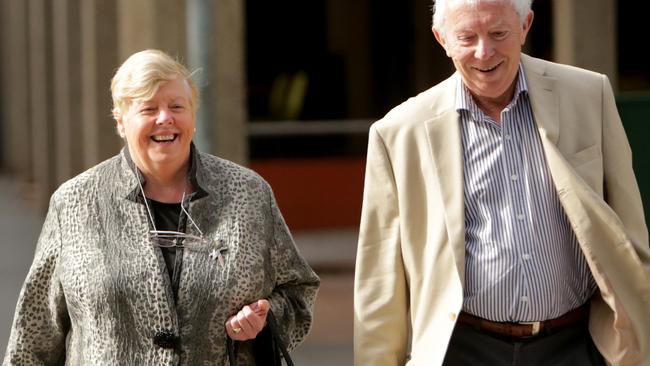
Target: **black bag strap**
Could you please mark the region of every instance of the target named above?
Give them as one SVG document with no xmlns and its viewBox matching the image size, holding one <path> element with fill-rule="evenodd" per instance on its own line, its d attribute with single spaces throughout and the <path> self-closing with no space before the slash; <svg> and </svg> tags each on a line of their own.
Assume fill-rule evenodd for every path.
<svg viewBox="0 0 650 366">
<path fill-rule="evenodd" d="M 285 361 L 288 366 L 294 366 L 293 362 L 289 354 L 286 346 L 281 336 L 282 332 L 278 325 L 276 320 L 270 308 L 267 317 L 267 324 L 270 329 L 276 345 L 279 350 L 280 350 Z"/>
<path fill-rule="evenodd" d="M 271 346 L 280 351 L 284 359 L 287 366 L 295 366 L 290 356 L 284 341 L 281 336 L 282 332 L 281 328 L 278 326 L 277 321 L 270 308 L 267 317 L 267 327 L 271 336 Z M 229 361 L 231 366 L 236 366 L 236 344 L 231 338 L 227 336 L 227 349 Z M 277 366 L 281 366 L 281 362 Z"/>
<path fill-rule="evenodd" d="M 227 341 L 227 346 L 228 356 L 229 362 L 231 366 L 236 366 L 236 360 L 235 343 L 230 336 L 226 335 Z"/>
</svg>

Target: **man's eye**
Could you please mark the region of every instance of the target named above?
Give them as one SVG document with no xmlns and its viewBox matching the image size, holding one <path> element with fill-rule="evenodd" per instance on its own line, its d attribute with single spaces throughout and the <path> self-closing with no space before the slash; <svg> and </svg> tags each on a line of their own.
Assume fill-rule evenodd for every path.
<svg viewBox="0 0 650 366">
<path fill-rule="evenodd" d="M 461 44 L 469 44 L 474 41 L 475 37 L 474 35 L 460 35 L 457 37 L 457 41 Z"/>
<path fill-rule="evenodd" d="M 498 40 L 503 39 L 507 37 L 509 33 L 506 31 L 495 31 L 497 32 L 492 32 L 493 39 L 494 38 Z"/>
<path fill-rule="evenodd" d="M 141 113 L 143 113 L 147 114 L 152 113 L 156 111 L 156 108 L 152 107 L 145 107 L 140 110 Z"/>
</svg>

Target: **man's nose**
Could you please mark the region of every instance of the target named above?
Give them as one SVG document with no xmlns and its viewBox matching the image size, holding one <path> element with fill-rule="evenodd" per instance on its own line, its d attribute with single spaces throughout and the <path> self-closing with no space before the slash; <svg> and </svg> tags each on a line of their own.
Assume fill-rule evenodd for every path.
<svg viewBox="0 0 650 366">
<path fill-rule="evenodd" d="M 474 56 L 477 59 L 486 60 L 484 59 L 489 59 L 494 53 L 494 48 L 491 41 L 489 40 L 483 39 L 479 39 L 475 49 Z"/>
</svg>

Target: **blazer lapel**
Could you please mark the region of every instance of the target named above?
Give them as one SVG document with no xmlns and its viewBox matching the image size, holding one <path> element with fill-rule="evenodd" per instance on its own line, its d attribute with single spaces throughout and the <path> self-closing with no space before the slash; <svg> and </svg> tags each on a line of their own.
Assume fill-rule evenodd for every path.
<svg viewBox="0 0 650 366">
<path fill-rule="evenodd" d="M 464 282 L 465 251 L 464 212 L 463 163 L 458 113 L 453 109 L 453 98 L 451 104 L 448 108 L 443 108 L 443 113 L 425 122 L 435 174 L 442 197 L 449 240 L 453 251 L 459 278 Z M 453 91 L 449 94 L 454 95 Z"/>
<path fill-rule="evenodd" d="M 555 78 L 545 74 L 544 65 L 537 63 L 527 55 L 522 55 L 522 63 L 524 67 L 524 72 L 528 86 L 529 94 L 534 117 L 536 123 L 542 138 L 546 137 L 551 142 L 555 145 L 559 138 L 559 125 L 560 121 L 559 100 L 559 95 L 555 90 L 556 82 Z"/>
</svg>

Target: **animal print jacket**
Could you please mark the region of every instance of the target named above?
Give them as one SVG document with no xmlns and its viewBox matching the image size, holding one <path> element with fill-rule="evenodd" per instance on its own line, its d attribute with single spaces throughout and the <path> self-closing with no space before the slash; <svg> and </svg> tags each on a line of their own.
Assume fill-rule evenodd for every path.
<svg viewBox="0 0 650 366">
<path fill-rule="evenodd" d="M 228 365 L 224 322 L 244 305 L 266 297 L 279 323 L 284 329 L 289 350 L 299 344 L 310 330 L 313 306 L 319 280 L 298 252 L 277 206 L 269 185 L 254 172 L 225 160 L 193 150 L 192 155 L 196 184 L 203 195 L 190 200 L 189 213 L 205 236 L 212 241 L 214 248 L 204 251 L 184 250 L 176 300 L 161 250 L 151 245 L 146 207 L 139 198 L 138 182 L 127 150 L 66 182 L 53 194 L 31 268 L 19 297 L 10 338 L 3 365 Z M 238 365 L 253 365 L 250 342 L 238 342 Z M 201 235 L 189 223 L 187 233 Z"/>
</svg>

